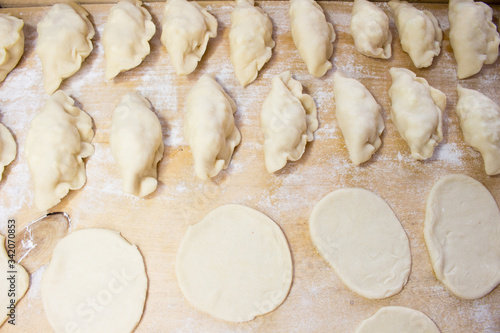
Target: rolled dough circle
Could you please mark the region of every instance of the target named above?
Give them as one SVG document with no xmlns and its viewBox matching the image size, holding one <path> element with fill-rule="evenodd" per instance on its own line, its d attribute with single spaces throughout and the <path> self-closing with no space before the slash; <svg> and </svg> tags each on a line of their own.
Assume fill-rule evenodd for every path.
<svg viewBox="0 0 500 333">
<path fill-rule="evenodd" d="M 356 333 L 440 333 L 440 331 L 433 321 L 422 312 L 408 308 L 399 306 L 389 306 L 382 308 L 369 318 L 363 321 L 356 331 Z"/>
<path fill-rule="evenodd" d="M 50 262 L 43 275 L 41 283 L 41 293 L 44 309 L 48 320 L 55 332 L 131 332 L 140 320 L 143 311 L 148 283 L 143 259 L 137 247 L 127 242 L 118 232 L 102 229 L 86 229 L 72 233 L 60 240 L 54 249 Z"/>
<path fill-rule="evenodd" d="M 391 296 L 401 291 L 408 279 L 411 266 L 411 258 L 408 238 L 399 221 L 387 203 L 382 199 L 368 190 L 357 188 L 345 188 L 333 192 L 327 195 L 316 204 L 310 216 L 309 224 L 312 241 L 320 253 L 332 267 L 347 287 L 360 295 L 370 299 L 378 299 Z"/>
<path fill-rule="evenodd" d="M 290 251 L 284 234 L 275 222 L 265 215 L 248 207 L 236 205 L 225 205 L 213 210 L 202 220 L 188 229 L 179 248 L 176 261 L 176 273 L 180 288 L 188 302 L 196 308 L 217 318 L 233 322 L 242 322 L 251 320 L 257 316 L 273 311 L 284 301 L 290 288 L 292 279 L 292 263 Z"/>
</svg>

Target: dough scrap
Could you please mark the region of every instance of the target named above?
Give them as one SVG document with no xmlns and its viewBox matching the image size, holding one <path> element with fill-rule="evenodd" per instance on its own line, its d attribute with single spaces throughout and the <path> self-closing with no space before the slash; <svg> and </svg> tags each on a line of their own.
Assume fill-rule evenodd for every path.
<svg viewBox="0 0 500 333">
<path fill-rule="evenodd" d="M 411 259 L 409 242 L 406 234 L 399 221 L 387 203 L 382 199 L 370 191 L 358 188 L 346 188 L 332 192 L 319 201 L 314 207 L 309 220 L 309 227 L 312 241 L 319 252 L 332 267 L 347 287 L 360 295 L 369 299 L 379 299 L 389 297 L 400 292 L 407 281 L 410 273 Z"/>
<path fill-rule="evenodd" d="M 431 319 L 421 312 L 410 308 L 398 306 L 388 306 L 380 309 L 371 317 L 363 321 L 356 331 L 356 333 L 428 333 L 440 333 L 439 329 Z"/>
<path fill-rule="evenodd" d="M 123 182 L 123 191 L 141 197 L 146 196 L 154 191 L 157 186 L 157 164 L 163 158 L 164 146 L 162 134 L 162 127 L 157 117 L 151 110 L 151 103 L 137 93 L 128 93 L 123 97 L 121 101 L 117 106 L 114 112 L 110 138 L 111 150 L 122 176 Z"/>
<path fill-rule="evenodd" d="M 0 180 L 2 180 L 2 176 L 5 166 L 9 165 L 16 157 L 16 144 L 14 139 L 12 135 L 8 129 L 4 125 L 0 123 Z"/>
<path fill-rule="evenodd" d="M 23 31 L 24 21 L 20 19 L 7 14 L 0 13 L 0 36 L 2 36 L 0 40 L 0 83 L 4 80 L 8 73 L 14 69 L 21 58 L 21 57 L 24 52 L 24 35 Z"/>
<path fill-rule="evenodd" d="M 293 271 L 290 251 L 285 236 L 277 224 L 264 214 L 248 207 L 236 205 L 226 205 L 215 209 L 197 224 L 190 226 L 181 243 L 176 260 L 176 273 L 180 288 L 187 301 L 197 309 L 217 318 L 233 322 L 243 322 L 275 310 L 287 297 L 291 285 Z"/>
<path fill-rule="evenodd" d="M 86 181 L 85 166 L 83 159 L 93 154 L 94 148 L 91 143 L 94 133 L 92 127 L 92 120 L 89 115 L 74 105 L 74 100 L 61 91 L 57 91 L 47 101 L 41 111 L 33 119 L 27 135 L 25 150 L 26 157 L 33 180 L 35 189 L 35 205 L 41 211 L 49 209 L 58 203 L 71 190 L 80 189 Z"/>
<path fill-rule="evenodd" d="M 132 332 L 140 320 L 143 312 L 148 284 L 143 257 L 135 245 L 131 245 L 117 232 L 104 229 L 85 229 L 72 233 L 60 240 L 54 249 L 50 262 L 43 274 L 41 284 L 41 294 L 44 310 L 48 320 L 55 332 L 79 332 L 83 333 L 104 332 L 109 333 Z"/>
<path fill-rule="evenodd" d="M 500 282 L 500 213 L 495 200 L 489 191 L 479 182 L 465 175 L 446 175 L 438 181 L 432 188 L 427 201 L 424 229 L 425 241 L 436 277 L 454 294 L 458 297 L 471 300 L 480 298 L 491 292 Z"/>
</svg>

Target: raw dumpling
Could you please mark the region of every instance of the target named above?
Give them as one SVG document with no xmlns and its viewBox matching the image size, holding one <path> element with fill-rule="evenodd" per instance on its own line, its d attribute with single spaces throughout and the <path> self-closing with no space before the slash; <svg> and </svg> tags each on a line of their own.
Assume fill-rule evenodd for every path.
<svg viewBox="0 0 500 333">
<path fill-rule="evenodd" d="M 0 180 L 2 179 L 2 175 L 4 170 L 4 167 L 11 163 L 15 159 L 16 153 L 16 144 L 12 135 L 8 129 L 4 125 L 0 123 Z"/>
<path fill-rule="evenodd" d="M 350 25 L 350 33 L 354 40 L 356 49 L 365 56 L 376 58 L 387 59 L 391 58 L 391 47 L 392 35 L 389 29 L 389 18 L 379 7 L 366 0 L 355 0 L 352 11 L 352 15 Z"/>
<path fill-rule="evenodd" d="M 457 74 L 459 79 L 463 79 L 471 76 L 479 72 L 484 64 L 493 64 L 498 57 L 498 52 L 500 41 L 500 37 L 495 26 L 492 22 L 492 10 L 489 6 L 482 2 L 475 2 L 472 0 L 450 0 L 449 5 L 450 41 L 457 64 Z"/>
<path fill-rule="evenodd" d="M 232 99 L 224 91 L 211 75 L 205 73 L 187 95 L 184 123 L 184 134 L 187 142 L 191 148 L 194 160 L 196 175 L 202 179 L 206 179 L 216 176 L 222 169 L 226 169 L 230 162 L 234 149 L 241 142 L 241 135 L 234 123 L 234 117 L 233 115 L 236 111 L 236 105 Z"/>
<path fill-rule="evenodd" d="M 139 65 L 142 61 L 150 52 L 150 46 L 148 42 L 154 35 L 156 29 L 154 24 L 148 11 L 141 6 L 142 2 L 138 0 L 121 0 L 116 5 L 111 8 L 102 36 L 102 40 L 105 53 L 106 65 L 106 79 L 111 80 L 121 72 L 131 69 Z"/>
<path fill-rule="evenodd" d="M 470 89 L 463 88 L 459 84 L 457 88 L 458 94 L 458 102 L 456 107 L 456 111 L 460 119 L 460 125 L 466 142 L 481 153 L 483 158 L 486 172 L 489 175 L 493 175 L 500 174 L 500 107 L 494 101 L 477 91 Z"/>
<path fill-rule="evenodd" d="M 381 108 L 367 89 L 357 80 L 346 77 L 338 71 L 334 73 L 333 81 L 334 95 L 336 107 L 336 117 L 340 128 L 343 134 L 350 157 L 354 164 L 358 165 L 370 159 L 373 154 L 381 145 L 381 141 L 380 136 L 385 128 L 381 112 Z"/>
<path fill-rule="evenodd" d="M 2 36 L 0 40 L 0 82 L 2 82 L 10 71 L 15 68 L 21 57 L 24 51 L 24 35 L 23 30 L 24 22 L 23 20 L 12 16 L 8 14 L 4 14 L 0 13 L 0 36 Z"/>
<path fill-rule="evenodd" d="M 26 157 L 33 180 L 35 189 L 35 205 L 40 210 L 46 210 L 57 204 L 71 190 L 80 189 L 86 181 L 84 158 L 93 154 L 94 148 L 90 143 L 93 137 L 92 120 L 88 114 L 74 106 L 74 100 L 69 97 L 62 91 L 58 91 L 48 99 L 41 112 L 34 117 L 27 135 L 25 150 Z"/>
<path fill-rule="evenodd" d="M 291 30 L 294 43 L 297 48 L 301 58 L 305 63 L 310 74 L 316 77 L 320 77 L 324 75 L 328 69 L 332 68 L 332 64 L 329 60 L 333 53 L 333 43 L 336 37 L 332 23 L 327 22 L 322 8 L 313 0 L 290 0 L 290 7 L 289 11 Z"/>
<path fill-rule="evenodd" d="M 162 22 L 162 31 L 161 40 L 170 56 L 170 60 L 175 70 L 178 75 L 185 75 L 189 74 L 195 70 L 201 58 L 205 52 L 209 39 L 217 36 L 217 20 L 209 13 L 194 1 L 189 2 L 185 0 L 168 0 L 165 5 L 164 14 Z"/>
<path fill-rule="evenodd" d="M 276 45 L 272 38 L 272 22 L 266 13 L 258 7 L 254 7 L 254 0 L 237 0 L 237 5 L 231 14 L 231 29 L 229 35 L 231 58 L 230 58 L 235 70 L 235 75 L 242 86 L 245 86 L 255 80 L 259 71 L 272 56 L 272 48 Z"/>
<path fill-rule="evenodd" d="M 395 20 L 403 50 L 408 53 L 414 64 L 418 68 L 429 67 L 432 63 L 434 57 L 440 54 L 443 34 L 438 22 L 434 15 L 428 11 L 421 11 L 405 1 L 392 0 L 388 3 L 395 15 Z"/>
<path fill-rule="evenodd" d="M 49 94 L 54 93 L 59 87 L 63 79 L 70 77 L 80 69 L 81 64 L 94 48 L 91 41 L 94 35 L 94 29 L 91 23 L 87 17 L 88 13 L 80 6 L 73 2 L 54 4 L 44 18 L 37 25 L 38 37 L 36 51 L 41 61 L 44 75 L 44 89 Z"/>
<path fill-rule="evenodd" d="M 443 138 L 442 131 L 442 114 L 446 105 L 446 96 L 440 91 L 430 86 L 426 80 L 417 76 L 409 70 L 402 68 L 391 68 L 390 73 L 392 77 L 392 84 L 389 92 L 392 106 L 390 116 L 399 133 L 409 146 L 411 150 L 412 157 L 418 160 L 427 159 L 433 155 L 434 149 Z"/>
<path fill-rule="evenodd" d="M 114 111 L 110 141 L 112 153 L 116 161 L 123 180 L 123 191 L 137 196 L 143 197 L 153 192 L 157 186 L 157 163 L 163 158 L 164 146 L 162 138 L 162 127 L 157 117 L 151 110 L 151 104 L 143 97 L 135 93 L 128 93 L 123 98 Z"/>
<path fill-rule="evenodd" d="M 292 78 L 288 71 L 276 76 L 272 79 L 272 87 L 262 106 L 261 119 L 261 129 L 265 140 L 264 144 L 265 164 L 269 174 L 281 169 L 286 165 L 287 160 L 294 161 L 300 159 L 305 150 L 306 143 L 314 139 L 314 131 L 318 128 L 317 111 L 314 101 L 311 96 L 302 93 L 302 85 L 297 81 Z"/>
<path fill-rule="evenodd" d="M 440 333 L 440 331 L 433 321 L 423 313 L 419 311 L 410 308 L 398 306 L 388 306 L 380 309 L 372 316 L 362 322 L 360 326 L 357 328 L 356 333 L 374 333 L 378 332 L 389 333 Z"/>
</svg>

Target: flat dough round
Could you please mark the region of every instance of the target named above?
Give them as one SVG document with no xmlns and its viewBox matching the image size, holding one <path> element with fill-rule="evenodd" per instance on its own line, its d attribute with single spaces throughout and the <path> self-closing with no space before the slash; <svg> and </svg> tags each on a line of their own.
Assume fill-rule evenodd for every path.
<svg viewBox="0 0 500 333">
<path fill-rule="evenodd" d="M 457 296 L 466 299 L 475 299 L 480 298 L 491 292 L 500 282 L 500 213 L 495 200 L 488 190 L 479 182 L 467 176 L 454 174 L 442 177 L 433 187 L 428 197 L 424 230 L 425 241 L 436 276 L 447 288 Z"/>
<path fill-rule="evenodd" d="M 104 229 L 86 229 L 72 233 L 60 240 L 54 249 L 50 262 L 43 275 L 41 285 L 41 293 L 44 309 L 48 320 L 55 332 L 131 332 L 140 320 L 143 311 L 148 283 L 143 259 L 137 247 L 128 243 L 118 232 Z"/>
<path fill-rule="evenodd" d="M 196 308 L 217 318 L 233 322 L 242 322 L 251 320 L 257 316 L 273 311 L 284 301 L 290 289 L 292 278 L 292 263 L 290 251 L 284 235 L 278 225 L 265 215 L 248 207 L 236 205 L 226 205 L 213 210 L 202 220 L 188 229 L 179 248 L 176 261 L 176 270 L 179 286 L 187 301 Z"/>
<path fill-rule="evenodd" d="M 356 333 L 440 333 L 440 331 L 433 321 L 423 313 L 419 311 L 404 307 L 396 306 L 390 306 L 382 308 L 369 318 L 363 321 L 356 331 Z"/>
<path fill-rule="evenodd" d="M 369 299 L 377 299 L 389 297 L 401 291 L 408 279 L 411 266 L 411 258 L 408 238 L 399 221 L 387 203 L 382 199 L 368 190 L 357 188 L 347 188 L 334 191 L 326 196 L 316 204 L 311 214 L 309 222 L 312 241 L 320 253 L 332 267 L 349 289 Z"/>
</svg>

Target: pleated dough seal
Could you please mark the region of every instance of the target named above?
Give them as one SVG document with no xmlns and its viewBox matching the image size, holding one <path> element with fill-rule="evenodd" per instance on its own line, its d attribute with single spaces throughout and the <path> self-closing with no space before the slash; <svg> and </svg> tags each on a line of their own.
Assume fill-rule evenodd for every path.
<svg viewBox="0 0 500 333">
<path fill-rule="evenodd" d="M 44 89 L 49 94 L 54 93 L 59 87 L 63 79 L 70 77 L 80 69 L 82 63 L 93 49 L 92 40 L 95 32 L 91 23 L 87 17 L 88 15 L 87 11 L 77 4 L 73 2 L 66 2 L 53 5 L 52 7 L 42 20 L 37 24 L 38 37 L 36 51 L 41 61 L 44 75 Z"/>
<path fill-rule="evenodd" d="M 27 135 L 25 150 L 26 157 L 35 187 L 35 205 L 40 210 L 46 210 L 57 204 L 71 190 L 80 189 L 86 181 L 85 166 L 83 159 L 93 154 L 94 148 L 91 143 L 94 133 L 92 127 L 92 120 L 89 115 L 75 106 L 73 100 L 61 91 L 57 91 L 48 100 L 40 112 L 33 119 Z"/>
<path fill-rule="evenodd" d="M 332 64 L 329 60 L 333 53 L 333 43 L 336 37 L 332 23 L 327 22 L 322 8 L 313 0 L 290 0 L 290 7 L 289 11 L 291 31 L 294 43 L 298 51 L 300 56 L 305 63 L 310 74 L 316 77 L 320 77 L 324 75 L 328 69 L 332 68 Z"/>
<path fill-rule="evenodd" d="M 419 311 L 410 308 L 398 306 L 388 306 L 380 309 L 371 317 L 363 321 L 356 331 L 356 333 L 373 333 L 377 332 L 392 333 L 440 333 L 439 329 L 433 321 L 423 313 Z"/>
<path fill-rule="evenodd" d="M 205 73 L 187 95 L 184 122 L 184 136 L 191 149 L 193 156 L 195 168 L 195 172 L 198 177 L 205 180 L 216 176 L 222 169 L 226 169 L 229 165 L 234 149 L 241 142 L 241 135 L 234 123 L 234 117 L 233 115 L 236 111 L 236 105 L 232 99 L 224 91 L 211 75 Z"/>
<path fill-rule="evenodd" d="M 391 119 L 402 138 L 406 141 L 411 150 L 411 156 L 417 160 L 421 160 L 429 158 L 433 155 L 434 149 L 443 139 L 442 130 L 442 114 L 446 105 L 446 96 L 440 91 L 430 86 L 424 78 L 417 77 L 414 73 L 407 69 L 394 67 L 389 70 L 392 77 L 392 84 L 389 90 L 389 94 L 391 101 L 391 111 L 390 115 Z"/>
<path fill-rule="evenodd" d="M 480 152 L 484 160 L 485 170 L 488 175 L 493 175 L 500 174 L 500 106 L 483 94 L 474 90 L 464 88 L 458 84 L 457 88 L 458 94 L 458 101 L 456 107 L 456 111 L 460 119 L 460 124 L 465 141 L 475 149 Z"/>
<path fill-rule="evenodd" d="M 147 196 L 155 190 L 157 186 L 157 164 L 163 158 L 164 146 L 162 136 L 162 127 L 157 117 L 151 110 L 151 104 L 143 97 L 135 93 L 128 93 L 123 97 L 121 101 L 117 106 L 114 112 L 110 138 L 111 150 L 120 171 L 123 181 L 123 191 L 141 197 Z"/>
<path fill-rule="evenodd" d="M 286 164 L 288 160 L 292 161 L 296 161 L 301 158 L 305 150 L 306 143 L 314 140 L 314 133 L 318 127 L 317 112 L 314 101 L 311 96 L 302 93 L 302 84 L 292 78 L 290 72 L 286 71 L 276 76 L 272 79 L 272 87 L 262 106 L 261 117 L 261 128 L 264 138 L 264 151 L 266 168 L 270 174 L 283 168 Z"/>
<path fill-rule="evenodd" d="M 12 16 L 8 14 L 4 14 L 0 13 L 0 36 L 2 36 L 0 40 L 0 83 L 4 80 L 8 73 L 12 71 L 15 68 L 24 52 L 24 35 L 23 30 L 24 22 L 23 20 Z"/>
<path fill-rule="evenodd" d="M 369 91 L 357 80 L 344 76 L 341 72 L 337 71 L 333 77 L 333 83 L 335 103 L 335 114 L 340 128 L 344 137 L 352 162 L 357 165 L 369 160 L 374 153 L 381 145 L 381 141 L 380 137 L 385 127 L 383 119 L 381 115 L 381 107 L 375 100 Z"/>
<path fill-rule="evenodd" d="M 0 123 L 0 181 L 2 178 L 2 176 L 5 166 L 9 165 L 16 157 L 16 144 L 14 139 L 10 131 L 4 125 Z"/>
<path fill-rule="evenodd" d="M 229 34 L 230 52 L 230 58 L 234 68 L 236 77 L 241 85 L 245 86 L 254 81 L 257 77 L 259 71 L 272 56 L 272 48 L 276 45 L 272 38 L 272 23 L 269 17 L 263 10 L 258 7 L 254 6 L 254 0 L 236 0 L 237 5 L 231 14 L 231 29 Z"/>
<path fill-rule="evenodd" d="M 178 0 L 167 0 L 165 7 L 162 22 L 162 31 L 161 40 L 169 55 L 172 64 L 175 70 L 178 75 L 187 75 L 194 71 L 205 52 L 209 39 L 217 36 L 217 22 L 216 18 L 200 6 L 196 1 Z"/>
<path fill-rule="evenodd" d="M 155 33 L 156 29 L 149 12 L 142 6 L 142 2 L 138 0 L 120 0 L 117 4 L 112 7 L 103 31 L 102 40 L 105 53 L 106 65 L 106 71 L 105 75 L 107 80 L 111 80 L 120 73 L 138 66 L 150 52 L 150 48 L 149 41 Z"/>
</svg>

